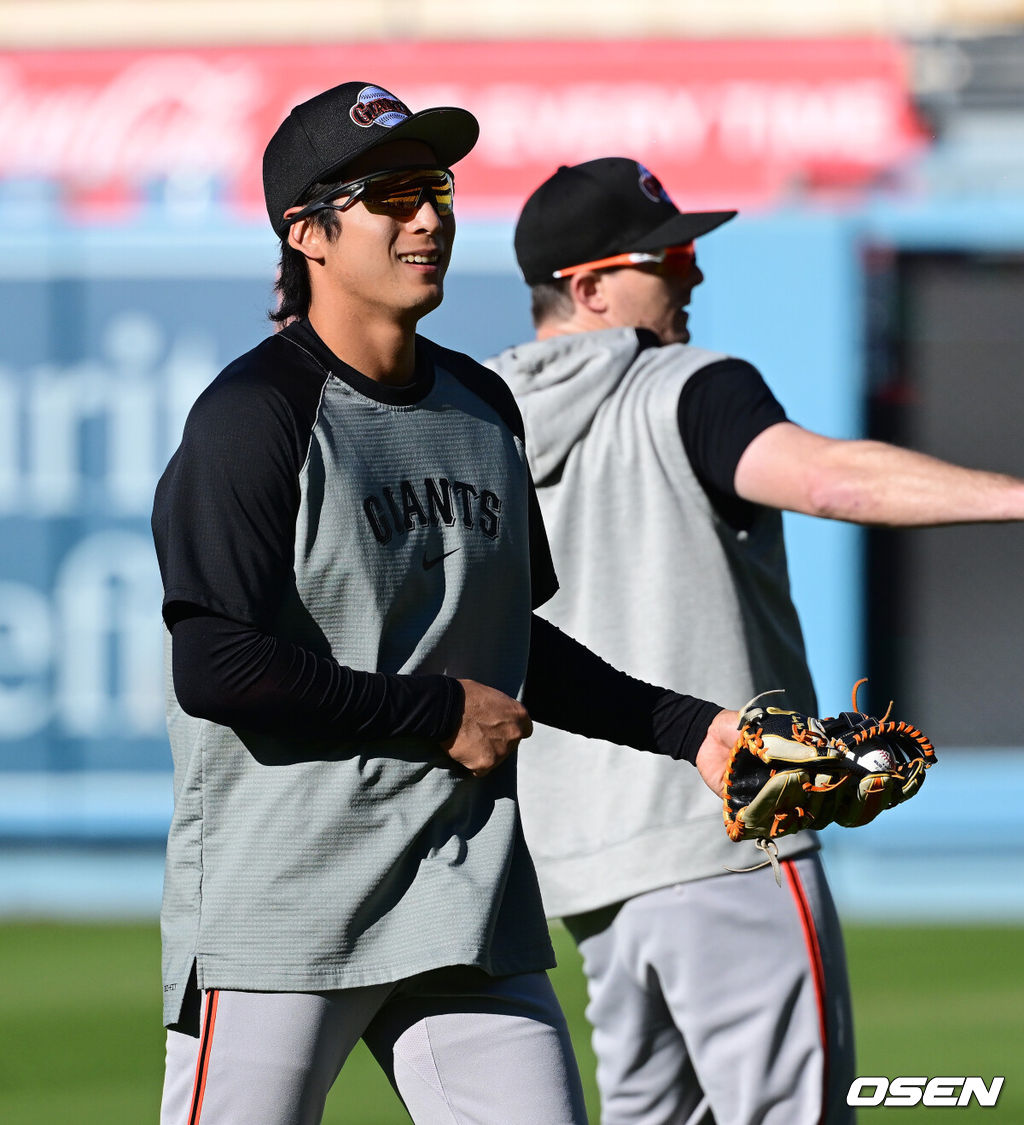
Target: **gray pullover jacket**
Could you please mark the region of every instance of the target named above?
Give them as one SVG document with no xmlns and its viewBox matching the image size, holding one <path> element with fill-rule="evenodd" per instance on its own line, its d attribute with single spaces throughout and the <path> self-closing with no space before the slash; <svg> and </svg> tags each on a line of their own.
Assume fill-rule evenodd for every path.
<svg viewBox="0 0 1024 1125">
<path fill-rule="evenodd" d="M 788 705 L 814 712 L 815 702 L 799 623 L 790 596 L 780 512 L 763 507 L 747 531 L 738 532 L 719 517 L 690 466 L 678 429 L 677 408 L 682 387 L 695 372 L 725 356 L 685 345 L 643 348 L 632 328 L 560 336 L 515 347 L 487 362 L 512 387 L 525 421 L 528 455 L 546 523 L 561 590 L 540 612 L 611 663 L 642 679 L 738 708 L 760 691 L 785 687 Z M 527 839 L 536 864 L 548 916 L 576 915 L 672 883 L 720 875 L 764 860 L 751 843 L 733 844 L 723 829 L 721 804 L 689 765 L 540 726 L 520 750 L 520 802 Z M 782 840 L 779 854 L 791 855 L 819 846 L 812 832 Z"/>
</svg>

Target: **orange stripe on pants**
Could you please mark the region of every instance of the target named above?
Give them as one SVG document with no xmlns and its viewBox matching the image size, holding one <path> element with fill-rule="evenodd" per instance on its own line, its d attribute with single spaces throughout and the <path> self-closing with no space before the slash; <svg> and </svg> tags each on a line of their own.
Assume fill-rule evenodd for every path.
<svg viewBox="0 0 1024 1125">
<path fill-rule="evenodd" d="M 199 1125 L 209 1066 L 219 993 L 216 989 L 206 993 L 206 1006 L 200 1050 L 198 1058 L 191 1108 L 187 1125 Z"/>
<path fill-rule="evenodd" d="M 782 865 L 799 914 L 812 970 L 823 1053 L 823 1074 L 822 1107 L 819 1123 L 824 1121 L 828 1099 L 829 1067 L 829 1046 L 825 994 L 825 972 L 812 912 L 800 875 L 792 861 L 784 860 Z"/>
</svg>

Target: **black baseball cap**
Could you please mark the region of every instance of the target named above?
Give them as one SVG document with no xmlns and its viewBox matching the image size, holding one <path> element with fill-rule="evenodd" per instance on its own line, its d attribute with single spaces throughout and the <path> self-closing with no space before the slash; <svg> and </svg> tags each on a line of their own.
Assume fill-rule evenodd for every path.
<svg viewBox="0 0 1024 1125">
<path fill-rule="evenodd" d="M 331 182 L 345 165 L 376 146 L 395 140 L 417 140 L 430 145 L 440 166 L 448 167 L 464 157 L 473 147 L 479 135 L 479 123 L 469 111 L 454 107 L 435 107 L 413 113 L 399 98 L 380 86 L 356 80 L 336 86 L 294 107 L 270 140 L 264 152 L 263 169 L 264 195 L 272 227 L 281 238 L 289 230 L 282 213 L 297 203 L 316 182 Z"/>
<path fill-rule="evenodd" d="M 629 252 L 654 252 L 685 244 L 734 218 L 737 211 L 680 213 L 656 177 L 638 161 L 621 157 L 606 157 L 571 166 L 564 165 L 534 191 L 524 205 L 515 230 L 514 242 L 517 259 L 528 286 L 551 281 L 555 271 Z"/>
</svg>

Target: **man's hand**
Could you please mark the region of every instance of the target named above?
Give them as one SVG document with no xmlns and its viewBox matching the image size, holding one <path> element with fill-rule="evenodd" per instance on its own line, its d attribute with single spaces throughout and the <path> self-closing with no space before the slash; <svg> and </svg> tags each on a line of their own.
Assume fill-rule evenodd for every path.
<svg viewBox="0 0 1024 1125">
<path fill-rule="evenodd" d="M 739 715 L 737 711 L 722 710 L 716 715 L 708 729 L 707 734 L 696 755 L 696 766 L 704 781 L 719 798 L 723 796 L 725 769 L 738 735 Z"/>
<path fill-rule="evenodd" d="M 484 776 L 499 765 L 518 747 L 520 740 L 532 735 L 533 725 L 526 708 L 514 699 L 495 689 L 471 680 L 459 680 L 465 692 L 465 703 L 461 722 L 454 739 L 442 744 L 450 757 L 478 777 Z"/>
</svg>

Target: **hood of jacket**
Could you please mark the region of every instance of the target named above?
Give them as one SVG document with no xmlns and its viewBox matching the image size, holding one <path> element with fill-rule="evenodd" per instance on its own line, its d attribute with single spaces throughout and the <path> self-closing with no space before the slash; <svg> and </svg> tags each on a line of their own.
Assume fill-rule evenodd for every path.
<svg viewBox="0 0 1024 1125">
<path fill-rule="evenodd" d="M 523 416 L 534 480 L 539 486 L 557 476 L 574 446 L 585 437 L 599 408 L 622 380 L 640 351 L 656 341 L 653 336 L 628 327 L 562 335 L 514 346 L 486 361 L 485 365 L 496 371 L 512 389 Z"/>
</svg>

